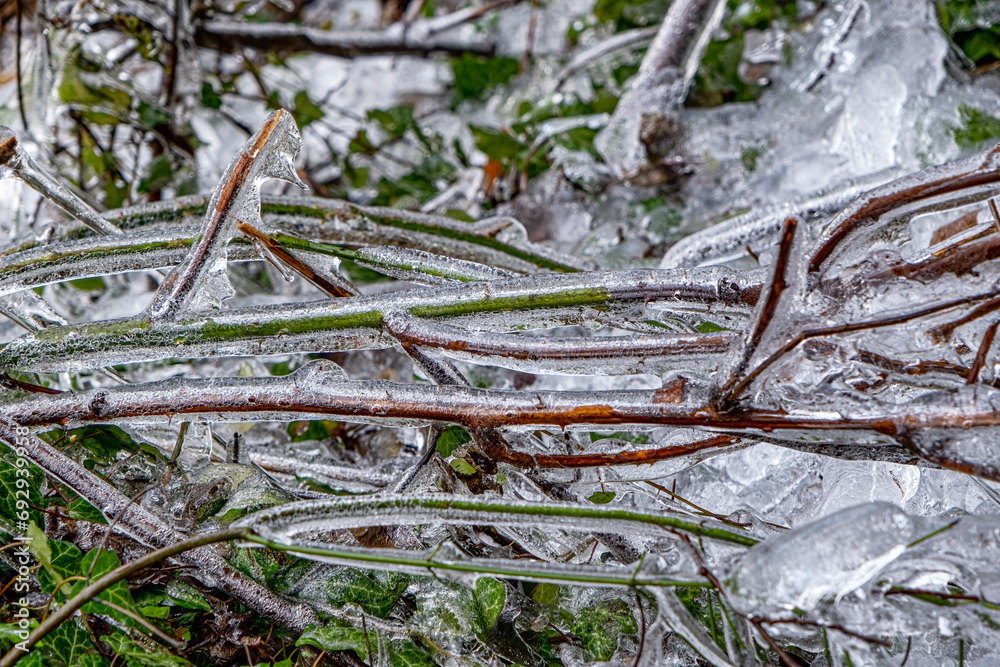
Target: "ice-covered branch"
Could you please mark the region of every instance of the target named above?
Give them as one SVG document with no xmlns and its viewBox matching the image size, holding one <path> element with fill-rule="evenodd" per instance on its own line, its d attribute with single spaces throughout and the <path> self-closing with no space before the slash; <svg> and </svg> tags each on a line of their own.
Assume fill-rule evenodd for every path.
<svg viewBox="0 0 1000 667">
<path fill-rule="evenodd" d="M 426 318 L 450 318 L 475 314 L 510 313 L 515 325 L 530 325 L 537 313 L 540 326 L 550 326 L 554 318 L 566 323 L 601 320 L 604 315 L 592 308 L 610 306 L 642 306 L 654 300 L 697 312 L 710 307 L 746 314 L 759 293 L 759 286 L 727 270 L 711 269 L 678 272 L 641 270 L 618 272 L 534 276 L 490 283 L 482 283 L 439 289 L 433 293 L 420 289 L 375 296 L 339 299 L 333 302 L 224 311 L 212 315 L 150 322 L 142 318 L 57 327 L 16 339 L 0 350 L 0 369 L 80 368 L 181 356 L 268 354 L 391 347 L 395 340 L 380 333 L 382 315 L 399 311 Z M 627 324 L 627 317 L 612 310 L 607 317 L 619 325 Z M 638 312 L 638 325 L 649 317 Z"/>
<path fill-rule="evenodd" d="M 619 102 L 608 125 L 595 140 L 595 147 L 620 177 L 645 166 L 650 159 L 641 139 L 645 126 L 652 124 L 670 126 L 665 116 L 682 104 L 712 31 L 721 20 L 726 4 L 725 0 L 678 0 L 673 2 L 643 60 L 640 70 Z M 670 131 L 668 127 L 659 127 L 653 134 L 662 134 Z"/>
<path fill-rule="evenodd" d="M 398 313 L 392 313 L 383 317 L 383 324 L 396 339 L 415 345 L 437 348 L 460 358 L 527 370 L 551 368 L 570 373 L 577 371 L 585 374 L 654 372 L 666 362 L 676 368 L 681 361 L 697 366 L 714 356 L 727 352 L 737 340 L 737 335 L 730 332 L 711 334 L 673 334 L 600 337 L 553 338 L 471 331 Z"/>
<path fill-rule="evenodd" d="M 348 59 L 377 55 L 406 55 L 426 57 L 436 53 L 447 54 L 469 53 L 488 56 L 495 54 L 495 44 L 487 41 L 472 41 L 455 38 L 438 37 L 419 30 L 419 23 L 407 30 L 402 24 L 396 24 L 382 31 L 332 31 L 300 25 L 275 23 L 246 23 L 233 20 L 216 19 L 195 24 L 194 41 L 199 46 L 226 52 L 234 52 L 246 48 L 268 51 L 275 50 L 319 53 Z"/>
<path fill-rule="evenodd" d="M 471 429 L 545 425 L 581 428 L 630 424 L 656 425 L 744 432 L 766 441 L 769 433 L 782 432 L 807 439 L 825 435 L 834 442 L 852 447 L 863 443 L 872 448 L 894 439 L 935 464 L 1000 480 L 1000 462 L 989 444 L 991 435 L 1000 424 L 1000 391 L 980 386 L 922 396 L 920 412 L 910 404 L 860 407 L 851 415 L 843 405 L 840 412 L 791 414 L 766 410 L 746 410 L 722 415 L 714 411 L 707 389 L 678 379 L 657 390 L 530 392 L 484 390 L 458 386 L 432 386 L 376 381 L 347 381 L 311 365 L 289 376 L 264 378 L 175 379 L 153 383 L 14 400 L 3 405 L 4 413 L 28 426 L 99 423 L 163 423 L 179 417 L 225 422 L 306 418 L 320 416 L 346 421 L 393 425 L 410 425 L 431 422 L 458 422 Z"/>
<path fill-rule="evenodd" d="M 58 179 L 36 161 L 21 147 L 13 130 L 5 126 L 0 126 L 0 165 L 10 169 L 12 173 L 18 177 L 66 212 L 100 234 L 111 235 L 121 234 L 121 230 L 104 218 L 78 196 L 65 187 Z"/>
</svg>

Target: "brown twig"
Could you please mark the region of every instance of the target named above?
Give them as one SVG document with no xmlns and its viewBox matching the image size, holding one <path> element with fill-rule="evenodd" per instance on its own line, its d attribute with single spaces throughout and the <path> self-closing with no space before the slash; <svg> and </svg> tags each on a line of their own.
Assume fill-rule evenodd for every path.
<svg viewBox="0 0 1000 667">
<path fill-rule="evenodd" d="M 998 326 L 1000 326 L 1000 320 L 992 323 L 986 330 L 967 378 L 967 384 L 975 384 L 979 382 L 979 376 L 986 363 L 987 357 L 997 331 Z"/>
<path fill-rule="evenodd" d="M 873 224 L 880 216 L 894 209 L 918 201 L 972 187 L 996 182 L 1000 176 L 1000 149 L 994 148 L 989 151 L 951 164 L 933 167 L 874 189 L 861 196 L 831 222 L 818 247 L 813 254 L 808 267 L 809 273 L 816 273 L 850 233 Z"/>
<path fill-rule="evenodd" d="M 268 253 L 303 277 L 309 282 L 330 296 L 341 298 L 346 297 L 357 296 L 356 291 L 352 292 L 342 285 L 336 284 L 321 275 L 305 262 L 291 254 L 269 236 L 250 224 L 240 220 L 236 223 L 239 231 L 262 245 Z"/>
<path fill-rule="evenodd" d="M 739 381 L 765 333 L 772 322 L 782 295 L 788 286 L 787 274 L 798 221 L 795 217 L 789 217 L 784 224 L 778 252 L 773 268 L 772 278 L 766 297 L 761 305 L 754 325 L 748 331 L 741 355 L 731 371 L 728 379 L 722 388 L 719 402 L 722 407 L 738 396 L 741 388 L 747 386 Z"/>
<path fill-rule="evenodd" d="M 524 468 L 585 468 L 610 466 L 651 464 L 660 461 L 684 456 L 708 449 L 725 448 L 737 443 L 738 439 L 728 436 L 717 436 L 686 444 L 644 449 L 630 449 L 614 452 L 604 452 L 558 455 L 524 452 L 492 446 L 483 451 L 494 460 Z"/>
<path fill-rule="evenodd" d="M 812 338 L 847 333 L 896 325 L 962 306 L 989 299 L 988 304 L 996 303 L 1000 308 L 1000 298 L 990 299 L 996 295 L 996 289 L 991 291 L 947 301 L 897 315 L 870 320 L 802 330 L 763 361 L 749 373 L 732 389 L 731 396 L 737 396 L 766 369 L 804 341 Z"/>
</svg>

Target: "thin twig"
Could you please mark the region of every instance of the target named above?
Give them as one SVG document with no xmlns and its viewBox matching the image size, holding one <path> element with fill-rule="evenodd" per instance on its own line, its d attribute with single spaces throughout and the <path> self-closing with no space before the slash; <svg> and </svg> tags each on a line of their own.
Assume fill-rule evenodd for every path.
<svg viewBox="0 0 1000 667">
<path fill-rule="evenodd" d="M 967 384 L 974 384 L 978 383 L 980 374 L 985 366 L 987 357 L 996 334 L 998 326 L 1000 326 L 1000 320 L 992 323 L 985 331 L 983 337 L 967 379 Z"/>
<path fill-rule="evenodd" d="M 197 46 L 229 53 L 239 52 L 248 47 L 261 51 L 312 52 L 350 59 L 373 55 L 405 55 L 426 57 L 436 53 L 461 55 L 467 53 L 486 56 L 495 54 L 495 45 L 489 42 L 427 37 L 421 37 L 420 22 L 416 22 L 406 31 L 398 24 L 381 31 L 331 31 L 294 24 L 270 23 L 246 23 L 230 20 L 216 19 L 196 24 L 194 31 L 194 41 Z"/>
</svg>

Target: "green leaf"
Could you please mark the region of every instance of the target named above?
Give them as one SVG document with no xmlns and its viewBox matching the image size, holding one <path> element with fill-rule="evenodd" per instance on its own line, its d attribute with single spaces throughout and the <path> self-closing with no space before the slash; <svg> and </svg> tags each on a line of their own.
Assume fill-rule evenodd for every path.
<svg viewBox="0 0 1000 667">
<path fill-rule="evenodd" d="M 631 636 L 637 633 L 638 628 L 630 606 L 618 598 L 581 609 L 574 620 L 572 630 L 581 640 L 582 646 L 592 654 L 595 660 L 602 661 L 609 660 L 619 645 L 619 638 L 623 635 Z"/>
<path fill-rule="evenodd" d="M 591 443 L 603 439 L 612 438 L 638 444 L 647 444 L 649 440 L 649 435 L 645 433 L 619 432 L 615 432 L 608 434 L 604 434 L 592 432 L 590 434 Z"/>
<path fill-rule="evenodd" d="M 146 618 L 165 619 L 169 618 L 171 611 L 169 607 L 159 606 L 145 606 L 140 608 L 141 615 Z"/>
<path fill-rule="evenodd" d="M 531 598 L 540 604 L 547 605 L 551 605 L 556 603 L 558 599 L 559 589 L 559 585 L 550 583 L 542 583 L 537 585 L 531 593 Z"/>
<path fill-rule="evenodd" d="M 69 503 L 66 509 L 67 515 L 74 519 L 105 525 L 107 525 L 107 521 L 100 511 L 83 498 L 76 498 Z"/>
<path fill-rule="evenodd" d="M 501 582 L 490 577 L 480 577 L 476 582 L 474 597 L 485 633 L 491 630 L 496 624 L 504 608 L 506 600 L 506 586 Z"/>
<path fill-rule="evenodd" d="M 367 131 L 364 129 L 360 129 L 356 134 L 349 144 L 349 151 L 352 153 L 360 153 L 368 155 L 373 155 L 378 151 L 377 147 L 373 145 L 367 136 Z"/>
<path fill-rule="evenodd" d="M 498 86 L 506 83 L 519 72 L 519 63 L 517 59 L 506 57 L 488 58 L 465 54 L 451 62 L 454 77 L 452 106 L 456 107 L 462 102 L 468 100 L 482 100 Z"/>
<path fill-rule="evenodd" d="M 137 188 L 137 192 L 142 193 L 160 190 L 171 182 L 174 176 L 174 168 L 173 163 L 170 157 L 166 155 L 161 155 L 153 160 L 149 167 L 146 177 L 141 180 Z"/>
<path fill-rule="evenodd" d="M 329 577 L 327 582 L 326 591 L 328 602 L 339 607 L 348 603 L 357 604 L 367 613 L 384 619 L 393 608 L 396 602 L 409 585 L 409 577 L 405 574 L 381 571 L 368 571 L 346 568 Z"/>
<path fill-rule="evenodd" d="M 470 125 L 469 128 L 474 137 L 477 148 L 491 158 L 497 161 L 515 159 L 527 147 L 521 144 L 516 138 L 505 132 L 495 129 Z"/>
<path fill-rule="evenodd" d="M 369 111 L 367 115 L 368 120 L 378 123 L 381 128 L 392 138 L 396 138 L 400 137 L 410 128 L 416 129 L 416 125 L 412 106 L 399 106 L 386 109 L 374 109 Z"/>
<path fill-rule="evenodd" d="M 45 638 L 44 644 L 41 648 L 47 655 L 46 665 L 76 667 L 81 663 L 81 659 L 89 651 L 93 650 L 93 646 L 89 638 L 89 633 L 81 627 L 76 620 L 72 619 L 61 624 L 51 631 Z"/>
<path fill-rule="evenodd" d="M 95 548 L 89 551 L 82 559 L 79 566 L 79 573 L 85 576 L 89 575 L 89 580 L 93 582 L 121 565 L 117 554 L 113 551 Z M 97 600 L 105 600 L 131 612 L 138 614 L 138 610 L 132 598 L 127 582 L 119 581 L 110 586 L 97 596 Z M 135 623 L 131 618 L 111 608 L 105 607 L 95 600 L 91 600 L 82 606 L 81 611 L 85 613 L 94 613 L 109 614 L 121 622 L 131 624 Z M 72 595 L 78 594 L 86 585 L 86 581 L 75 581 L 72 586 Z"/>
<path fill-rule="evenodd" d="M 110 464 L 116 462 L 119 452 L 133 453 L 141 449 L 148 449 L 152 454 L 153 448 L 135 443 L 130 435 L 118 427 L 109 425 L 94 425 L 66 431 L 58 430 L 50 431 L 40 434 L 41 438 L 49 444 L 62 443 L 61 447 L 67 442 L 76 447 L 80 447 L 92 456 L 94 460 L 102 464 Z"/>
<path fill-rule="evenodd" d="M 78 660 L 76 664 L 79 667 L 110 667 L 110 661 L 105 657 L 91 653 L 84 653 Z"/>
<path fill-rule="evenodd" d="M 329 652 L 352 650 L 363 660 L 367 660 L 367 646 L 369 641 L 373 646 L 376 642 L 376 637 L 370 636 L 366 639 L 365 633 L 361 630 L 348 625 L 334 619 L 322 628 L 312 627 L 303 632 L 297 641 L 295 646 L 310 645 Z"/>
<path fill-rule="evenodd" d="M 265 485 L 263 479 L 260 485 L 249 481 L 239 485 L 220 510 L 215 513 L 216 518 L 225 523 L 229 523 L 241 517 L 265 508 L 286 503 L 293 499 L 290 495 L 273 487 Z"/>
<path fill-rule="evenodd" d="M 315 121 L 324 117 L 326 113 L 309 98 L 307 91 L 301 90 L 294 96 L 294 107 L 293 116 L 300 129 Z"/>
<path fill-rule="evenodd" d="M 33 465 L 19 469 L 12 461 L 5 459 L 0 459 L 0 515 L 10 526 L 18 526 L 18 519 L 17 500 L 27 500 L 29 505 L 28 512 L 28 520 L 38 524 L 43 523 L 43 516 L 40 511 L 31 507 L 41 507 L 42 503 L 41 492 L 41 487 L 44 482 L 44 475 Z"/>
<path fill-rule="evenodd" d="M 334 437 L 342 432 L 343 426 L 340 422 L 325 420 L 314 420 L 310 421 L 297 421 L 289 423 L 286 430 L 292 442 L 313 441 L 321 441 Z"/>
<path fill-rule="evenodd" d="M 39 623 L 37 619 L 32 618 L 28 620 L 28 627 L 23 631 L 17 622 L 0 624 L 0 654 L 5 653 L 11 649 L 15 643 L 18 643 L 26 639 L 28 635 L 22 636 L 22 632 L 32 632 L 37 627 Z"/>
<path fill-rule="evenodd" d="M 84 118 L 93 123 L 111 125 L 115 125 L 128 115 L 131 107 L 132 99 L 128 92 L 120 89 L 90 83 L 95 65 L 88 60 L 79 47 L 77 47 L 62 70 L 62 77 L 59 84 L 58 93 L 62 101 L 79 107 Z M 110 113 L 94 110 L 96 109 L 107 109 Z"/>
<path fill-rule="evenodd" d="M 435 662 L 426 650 L 419 647 L 411 641 L 407 640 L 401 641 L 391 641 L 390 662 L 391 667 L 435 667 Z"/>
<path fill-rule="evenodd" d="M 606 504 L 610 502 L 615 498 L 616 494 L 615 492 L 609 492 L 605 491 L 603 492 L 599 491 L 591 494 L 588 499 L 595 504 Z"/>
<path fill-rule="evenodd" d="M 458 473 L 464 475 L 474 475 L 478 472 L 471 464 L 463 459 L 456 459 L 450 462 L 450 466 Z"/>
<path fill-rule="evenodd" d="M 106 288 L 103 278 L 99 277 L 90 277 L 67 281 L 69 285 L 82 291 L 100 291 Z"/>
<path fill-rule="evenodd" d="M 28 547 L 36 561 L 60 580 L 64 577 L 54 570 L 53 563 L 53 553 L 52 548 L 43 530 L 41 530 L 35 522 L 31 520 L 25 533 L 28 540 Z"/>
<path fill-rule="evenodd" d="M 449 424 L 439 435 L 436 445 L 436 451 L 446 458 L 450 456 L 457 448 L 471 440 L 471 436 L 463 427 L 453 424 Z"/>
<path fill-rule="evenodd" d="M 174 580 L 166 585 L 166 596 L 162 604 L 196 610 L 211 611 L 212 607 L 204 598 L 198 590 L 191 586 L 180 581 Z"/>
<path fill-rule="evenodd" d="M 701 333 L 713 333 L 722 331 L 726 331 L 727 329 L 709 321 L 701 321 L 695 328 Z"/>
<path fill-rule="evenodd" d="M 222 103 L 222 99 L 218 93 L 217 94 L 210 82 L 206 81 L 202 83 L 201 97 L 202 105 L 209 108 L 217 109 L 221 108 Z"/>
<path fill-rule="evenodd" d="M 146 128 L 152 129 L 158 126 L 169 125 L 172 119 L 169 113 L 165 110 L 161 109 L 140 100 L 138 107 L 139 119 L 141 125 Z"/>
<path fill-rule="evenodd" d="M 993 117 L 978 109 L 962 104 L 959 109 L 962 126 L 951 129 L 955 140 L 961 148 L 974 148 L 983 142 L 1000 136 L 1000 119 Z"/>
<path fill-rule="evenodd" d="M 182 658 L 176 657 L 157 647 L 155 651 L 147 651 L 135 643 L 119 630 L 114 633 L 101 638 L 116 654 L 122 658 L 128 667 L 186 667 L 191 664 Z"/>
</svg>

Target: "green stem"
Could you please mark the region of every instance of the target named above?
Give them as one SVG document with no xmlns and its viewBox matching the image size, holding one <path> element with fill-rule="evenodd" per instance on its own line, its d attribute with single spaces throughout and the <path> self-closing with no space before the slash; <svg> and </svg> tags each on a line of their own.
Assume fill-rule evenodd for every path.
<svg viewBox="0 0 1000 667">
<path fill-rule="evenodd" d="M 292 525 L 299 520 L 311 521 L 324 520 L 337 524 L 338 528 L 357 527 L 355 521 L 359 518 L 389 516 L 399 519 L 454 521 L 473 523 L 502 523 L 506 522 L 540 524 L 559 523 L 561 519 L 577 519 L 597 522 L 606 526 L 616 525 L 624 528 L 629 525 L 652 526 L 669 530 L 678 531 L 749 547 L 756 545 L 758 540 L 744 533 L 681 518 L 663 513 L 651 513 L 622 508 L 527 502 L 511 504 L 505 502 L 473 499 L 456 496 L 392 496 L 382 497 L 370 497 L 296 502 L 261 511 L 237 523 L 252 527 L 260 532 L 272 523 Z M 591 528 L 581 525 L 580 530 Z"/>
<path fill-rule="evenodd" d="M 261 213 L 267 220 L 292 229 L 297 227 L 296 221 L 309 220 L 319 224 L 325 231 L 367 238 L 354 240 L 353 245 L 380 244 L 379 237 L 396 239 L 393 244 L 433 251 L 441 239 L 507 257 L 502 263 L 506 268 L 523 269 L 526 265 L 554 272 L 575 272 L 581 270 L 570 257 L 557 257 L 526 241 L 522 244 L 503 241 L 497 238 L 499 229 L 488 220 L 477 223 L 467 223 L 442 217 L 389 208 L 360 206 L 344 201 L 310 197 L 266 197 L 262 199 Z M 207 205 L 205 197 L 195 196 L 157 204 L 109 212 L 106 217 L 123 229 L 132 229 L 156 223 L 175 222 L 180 218 L 204 215 Z"/>
<path fill-rule="evenodd" d="M 702 303 L 718 300 L 719 288 L 711 281 L 700 281 L 694 276 L 643 270 L 555 276 L 533 276 L 484 285 L 472 284 L 434 290 L 412 290 L 373 297 L 360 297 L 324 303 L 222 311 L 212 317 L 152 323 L 142 317 L 49 328 L 15 340 L 0 350 L 0 368 L 40 369 L 93 367 L 174 357 L 225 354 L 279 354 L 289 352 L 330 351 L 390 347 L 394 342 L 379 333 L 383 313 L 404 312 L 421 317 L 451 317 L 474 314 L 543 309 L 599 308 L 613 304 L 669 298 Z"/>
</svg>

